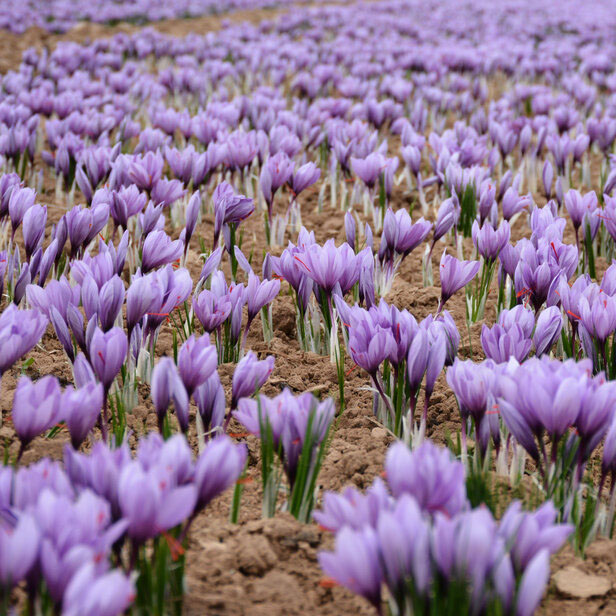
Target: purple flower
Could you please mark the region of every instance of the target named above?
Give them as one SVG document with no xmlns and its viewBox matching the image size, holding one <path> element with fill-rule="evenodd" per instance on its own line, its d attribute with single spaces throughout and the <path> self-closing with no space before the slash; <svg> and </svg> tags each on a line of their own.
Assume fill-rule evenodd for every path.
<svg viewBox="0 0 616 616">
<path fill-rule="evenodd" d="M 189 426 L 188 408 L 189 404 L 189 396 L 172 359 L 168 357 L 163 357 L 156 365 L 152 371 L 151 382 L 151 396 L 158 419 L 159 428 L 162 434 L 163 428 L 163 422 L 171 400 L 173 400 L 178 421 L 183 432 L 186 433 Z"/>
<path fill-rule="evenodd" d="M 505 512 L 500 522 L 498 532 L 510 546 L 513 565 L 515 570 L 521 573 L 528 567 L 532 560 L 541 550 L 545 549 L 551 554 L 555 554 L 561 547 L 573 530 L 573 526 L 569 524 L 555 524 L 558 512 L 550 500 L 545 503 L 535 511 L 531 512 L 522 511 L 520 501 L 514 501 Z"/>
<path fill-rule="evenodd" d="M 99 416 L 103 405 L 104 390 L 102 384 L 89 382 L 79 389 L 74 389 L 70 386 L 66 388 L 61 397 L 60 417 L 65 421 L 71 437 L 71 442 L 74 449 L 78 449 L 88 434 L 94 427 Z"/>
<path fill-rule="evenodd" d="M 180 259 L 184 248 L 183 242 L 179 240 L 172 241 L 170 237 L 162 230 L 155 230 L 148 234 L 143 245 L 141 269 L 145 273 L 162 265 L 169 264 Z"/>
<path fill-rule="evenodd" d="M 466 285 L 475 277 L 479 270 L 480 264 L 478 261 L 460 261 L 454 257 L 450 256 L 443 252 L 440 263 L 441 299 L 441 306 L 454 294 L 460 289 Z"/>
<path fill-rule="evenodd" d="M 254 212 L 255 208 L 253 200 L 248 198 L 243 195 L 236 195 L 231 185 L 226 182 L 221 182 L 214 191 L 212 198 L 214 206 L 215 219 L 214 240 L 214 248 L 218 245 L 218 241 L 223 225 L 234 224 L 238 224 L 249 216 Z"/>
<path fill-rule="evenodd" d="M 22 450 L 36 437 L 52 427 L 60 420 L 61 410 L 61 391 L 58 381 L 55 377 L 48 375 L 33 383 L 27 376 L 20 377 L 14 395 L 12 411 L 12 419 L 15 430 L 22 443 Z"/>
<path fill-rule="evenodd" d="M 430 560 L 431 529 L 416 500 L 404 494 L 397 502 L 393 510 L 382 512 L 378 519 L 377 531 L 385 578 L 389 589 L 395 592 L 406 593 L 408 580 L 412 580 L 415 591 L 422 594 L 427 593 L 432 575 L 432 568 L 426 565 Z"/>
<path fill-rule="evenodd" d="M 274 449 L 278 451 L 282 444 L 282 460 L 291 488 L 294 484 L 299 459 L 308 436 L 308 424 L 311 423 L 312 443 L 315 450 L 325 437 L 333 419 L 335 411 L 333 400 L 329 398 L 322 402 L 318 402 L 311 393 L 307 392 L 295 397 L 287 387 L 280 395 L 270 399 L 260 394 L 258 401 L 245 398 L 240 400 L 237 411 L 232 415 L 246 427 L 248 431 L 263 438 L 261 432 L 262 422 L 271 428 Z"/>
<path fill-rule="evenodd" d="M 0 377 L 5 372 L 22 356 L 33 348 L 39 341 L 44 333 L 48 323 L 46 317 L 37 310 L 21 310 L 11 303 L 0 315 Z"/>
<path fill-rule="evenodd" d="M 317 182 L 321 174 L 321 170 L 312 162 L 308 162 L 298 168 L 296 172 L 292 176 L 291 182 L 291 187 L 296 198 L 302 192 L 307 188 Z"/>
<path fill-rule="evenodd" d="M 498 256 L 503 247 L 508 243 L 510 235 L 510 229 L 508 221 L 502 221 L 498 229 L 494 229 L 488 222 L 479 229 L 479 223 L 475 221 L 472 228 L 472 238 L 479 254 L 487 261 L 494 261 Z"/>
<path fill-rule="evenodd" d="M 505 309 L 500 312 L 498 316 L 498 324 L 508 331 L 512 326 L 517 325 L 520 327 L 525 337 L 530 338 L 535 327 L 535 318 L 532 310 L 520 304 L 509 310 Z"/>
<path fill-rule="evenodd" d="M 580 320 L 590 335 L 596 338 L 600 343 L 604 343 L 607 338 L 616 330 L 616 298 L 601 292 L 595 295 L 587 297 L 585 294 L 580 297 L 578 304 L 579 314 Z"/>
<path fill-rule="evenodd" d="M 336 536 L 335 552 L 322 552 L 318 554 L 319 564 L 326 574 L 345 587 L 365 598 L 376 607 L 380 608 L 381 596 L 381 586 L 384 574 L 381 565 L 379 543 L 375 530 L 367 525 L 361 529 L 355 530 L 345 526 Z"/>
<path fill-rule="evenodd" d="M 114 327 L 105 333 L 96 327 L 90 342 L 89 349 L 90 362 L 94 371 L 107 392 L 118 374 L 126 358 L 128 347 L 127 337 L 124 331 L 118 327 Z"/>
<path fill-rule="evenodd" d="M 544 549 L 539 551 L 526 568 L 521 580 L 517 595 L 516 612 L 516 616 L 532 616 L 536 611 L 539 606 L 542 597 L 549 580 L 550 572 L 550 562 L 548 550 Z"/>
<path fill-rule="evenodd" d="M 491 359 L 481 363 L 475 363 L 470 360 L 463 361 L 456 359 L 453 364 L 448 368 L 446 376 L 447 382 L 456 396 L 462 417 L 466 419 L 469 415 L 473 417 L 478 426 L 487 410 L 495 382 L 494 364 Z"/>
<path fill-rule="evenodd" d="M 355 529 L 359 529 L 367 525 L 376 528 L 378 519 L 382 513 L 391 509 L 394 504 L 394 500 L 381 479 L 377 477 L 365 493 L 360 492 L 354 487 L 348 487 L 340 494 L 326 492 L 323 497 L 322 511 L 314 511 L 313 516 L 319 525 L 332 532 L 337 532 L 346 526 Z"/>
<path fill-rule="evenodd" d="M 215 370 L 205 382 L 195 389 L 193 396 L 206 431 L 214 429 L 222 426 L 224 421 L 226 405 L 224 388 L 223 388 L 217 371 Z"/>
<path fill-rule="evenodd" d="M 167 469 L 157 466 L 146 471 L 138 461 L 126 464 L 120 473 L 118 485 L 118 498 L 121 511 L 128 524 L 127 533 L 130 538 L 139 543 L 156 536 L 162 531 L 172 528 L 186 520 L 193 514 L 197 500 L 197 488 L 193 485 L 183 485 L 178 487 L 174 485 Z"/>
<path fill-rule="evenodd" d="M 152 202 L 156 205 L 161 205 L 164 207 L 168 207 L 187 193 L 182 184 L 179 180 L 163 178 L 156 181 L 151 191 Z"/>
<path fill-rule="evenodd" d="M 11 514 L 10 521 L 0 517 L 0 552 L 3 556 L 0 560 L 0 587 L 11 589 L 22 581 L 34 565 L 38 556 L 41 538 L 39 530 L 31 515 L 20 513 L 16 515 Z"/>
<path fill-rule="evenodd" d="M 11 191 L 8 206 L 8 210 L 12 225 L 13 235 L 21 224 L 28 209 L 35 205 L 36 192 L 30 188 L 21 188 L 17 186 Z"/>
<path fill-rule="evenodd" d="M 384 218 L 382 239 L 379 254 L 379 258 L 382 253 L 396 253 L 400 255 L 406 256 L 424 241 L 432 228 L 432 223 L 428 222 L 421 218 L 413 224 L 410 216 L 406 209 L 399 209 L 395 214 L 391 208 L 388 208 Z"/>
<path fill-rule="evenodd" d="M 26 211 L 23 218 L 23 224 L 22 231 L 27 258 L 29 259 L 36 250 L 40 247 L 44 235 L 47 218 L 47 207 L 35 204 Z"/>
<path fill-rule="evenodd" d="M 280 280 L 269 280 L 260 281 L 258 276 L 250 272 L 246 289 L 248 312 L 248 319 L 250 323 L 263 307 L 272 302 L 278 294 L 280 290 Z"/>
<path fill-rule="evenodd" d="M 576 233 L 580 227 L 586 215 L 596 210 L 598 206 L 597 196 L 594 191 L 587 193 L 583 196 L 577 190 L 571 189 L 565 194 L 564 200 L 565 206 L 574 226 Z"/>
<path fill-rule="evenodd" d="M 123 187 L 118 190 L 113 192 L 111 201 L 110 214 L 116 226 L 120 226 L 127 230 L 129 219 L 138 214 L 145 208 L 148 200 L 147 195 L 143 193 L 133 184 L 128 187 Z"/>
<path fill-rule="evenodd" d="M 270 209 L 272 205 L 276 191 L 290 180 L 292 176 L 294 168 L 294 162 L 290 160 L 286 153 L 282 151 L 267 159 L 263 166 L 261 172 L 259 179 L 259 184 L 265 200 Z"/>
<path fill-rule="evenodd" d="M 78 616 L 82 614 L 88 614 L 92 616 L 119 616 L 127 610 L 135 599 L 135 586 L 133 580 L 121 571 L 117 569 L 98 575 L 94 563 L 88 563 L 78 570 L 71 580 L 63 597 L 63 615 L 68 616 Z"/>
<path fill-rule="evenodd" d="M 142 319 L 147 313 L 151 309 L 152 305 L 161 303 L 162 295 L 160 287 L 154 283 L 154 279 L 149 275 L 133 279 L 126 294 L 126 313 L 127 329 L 130 336 L 134 328 Z"/>
<path fill-rule="evenodd" d="M 319 285 L 327 294 L 331 294 L 336 284 L 340 284 L 341 290 L 343 295 L 347 293 L 359 279 L 359 267 L 360 263 L 350 246 L 345 243 L 336 248 L 334 240 L 330 239 L 322 247 L 317 244 L 308 245 L 301 256 L 295 255 L 296 259 L 305 271 L 307 276 Z"/>
<path fill-rule="evenodd" d="M 208 380 L 217 367 L 217 354 L 215 346 L 211 345 L 209 336 L 204 336 L 197 338 L 192 334 L 181 347 L 178 356 L 178 371 L 184 385 L 189 398 L 197 388 Z"/>
<path fill-rule="evenodd" d="M 533 345 L 535 349 L 535 353 L 538 357 L 549 351 L 560 336 L 563 324 L 561 313 L 559 309 L 555 305 L 547 308 L 539 315 L 533 337 Z"/>
<path fill-rule="evenodd" d="M 460 211 L 460 207 L 455 196 L 442 201 L 437 213 L 437 218 L 434 226 L 432 243 L 433 245 L 446 234 L 451 230 L 458 220 Z"/>
<path fill-rule="evenodd" d="M 86 247 L 103 229 L 106 225 L 109 217 L 110 206 L 105 203 L 100 203 L 96 205 L 94 203 L 91 208 L 85 208 L 81 206 L 76 206 L 69 210 L 65 216 L 67 230 L 71 245 L 71 257 L 75 257 L 79 251 Z"/>
<path fill-rule="evenodd" d="M 487 358 L 494 360 L 497 363 L 503 363 L 508 361 L 513 357 L 519 362 L 524 361 L 531 349 L 532 342 L 519 325 L 513 323 L 507 328 L 497 323 L 491 328 L 484 324 L 481 333 L 481 343 Z"/>
<path fill-rule="evenodd" d="M 466 497 L 465 471 L 462 463 L 454 460 L 447 449 L 435 446 L 429 441 L 425 441 L 412 452 L 403 442 L 394 443 L 388 450 L 385 463 L 386 480 L 394 496 L 399 499 L 404 493 L 414 497 L 421 509 L 431 514 L 438 512 L 452 516 L 469 507 Z"/>
<path fill-rule="evenodd" d="M 227 294 L 219 297 L 213 291 L 205 289 L 197 296 L 193 298 L 193 310 L 207 333 L 211 333 L 216 330 L 227 320 L 232 308 L 230 298 Z"/>
<path fill-rule="evenodd" d="M 274 356 L 269 356 L 264 360 L 260 361 L 255 353 L 249 351 L 238 363 L 233 374 L 232 385 L 232 395 L 231 410 L 235 409 L 240 399 L 245 397 L 249 397 L 256 393 L 269 377 L 274 368 Z"/>
<path fill-rule="evenodd" d="M 246 463 L 247 451 L 245 444 L 236 445 L 229 437 L 223 435 L 215 438 L 208 443 L 196 463 L 195 467 L 194 484 L 197 490 L 198 497 L 195 510 L 200 511 L 216 497 L 221 494 L 239 479 Z"/>
<path fill-rule="evenodd" d="M 160 152 L 147 152 L 144 156 L 135 157 L 128 172 L 128 178 L 141 190 L 151 191 L 155 183 L 161 178 L 164 165 L 164 160 Z"/>
</svg>

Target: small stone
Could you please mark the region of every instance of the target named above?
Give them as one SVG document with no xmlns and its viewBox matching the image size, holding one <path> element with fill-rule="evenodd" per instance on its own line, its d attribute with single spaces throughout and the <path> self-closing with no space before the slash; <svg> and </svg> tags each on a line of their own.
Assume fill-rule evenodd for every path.
<svg viewBox="0 0 616 616">
<path fill-rule="evenodd" d="M 247 537 L 243 542 L 242 548 L 238 554 L 238 568 L 244 575 L 260 576 L 271 569 L 277 561 L 276 555 L 273 551 L 269 542 L 263 535 L 253 535 Z"/>
<path fill-rule="evenodd" d="M 612 586 L 611 582 L 605 577 L 587 574 L 573 566 L 568 566 L 556 572 L 553 578 L 557 589 L 561 594 L 575 598 L 584 599 L 606 595 L 611 590 Z"/>
<path fill-rule="evenodd" d="M 386 439 L 388 434 L 386 430 L 380 427 L 376 427 L 371 430 L 371 435 L 373 439 L 385 440 Z"/>
</svg>

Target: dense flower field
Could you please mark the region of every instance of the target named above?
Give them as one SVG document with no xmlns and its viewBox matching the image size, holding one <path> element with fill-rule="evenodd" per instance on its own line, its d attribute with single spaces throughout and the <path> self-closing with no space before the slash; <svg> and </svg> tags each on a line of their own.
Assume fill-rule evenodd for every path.
<svg viewBox="0 0 616 616">
<path fill-rule="evenodd" d="M 551 560 L 564 546 L 579 559 L 613 534 L 616 503 L 616 171 L 616 43 L 616 5 L 597 1 L 589 10 L 572 1 L 555 3 L 385 0 L 369 3 L 291 7 L 256 25 L 231 20 L 218 31 L 175 37 L 147 28 L 81 44 L 69 41 L 29 49 L 0 83 L 0 448 L 0 613 L 85 615 L 215 613 L 257 613 L 258 595 L 228 605 L 234 583 L 212 582 L 200 600 L 193 592 L 206 576 L 199 564 L 227 550 L 215 574 L 272 575 L 273 585 L 295 584 L 304 604 L 279 602 L 276 613 L 481 614 L 526 616 L 546 609 Z M 34 24 L 63 32 L 78 21 L 159 20 L 211 13 L 219 2 L 98 2 L 0 3 L 0 25 L 18 32 Z M 228 546 L 245 531 L 254 537 L 231 558 Z M 262 8 L 270 4 L 240 1 L 226 9 Z M 295 568 L 276 579 L 288 559 Z"/>
</svg>

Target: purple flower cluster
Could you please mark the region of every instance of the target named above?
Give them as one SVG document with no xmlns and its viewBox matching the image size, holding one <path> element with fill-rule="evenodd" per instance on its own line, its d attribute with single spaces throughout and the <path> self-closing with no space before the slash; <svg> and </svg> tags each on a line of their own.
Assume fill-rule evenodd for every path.
<svg viewBox="0 0 616 616">
<path fill-rule="evenodd" d="M 490 602 L 498 602 L 503 614 L 532 615 L 539 604 L 549 578 L 549 557 L 558 550 L 572 531 L 572 525 L 556 524 L 556 511 L 550 501 L 533 513 L 522 511 L 519 502 L 513 502 L 498 523 L 487 508 L 470 509 L 466 499 L 465 474 L 461 463 L 453 460 L 448 452 L 427 441 L 412 452 L 402 443 L 396 443 L 389 449 L 385 465 L 386 485 L 377 479 L 364 495 L 350 487 L 341 494 L 326 493 L 322 511 L 314 513 L 315 520 L 336 534 L 335 551 L 319 553 L 319 561 L 325 573 L 339 583 L 368 600 L 380 611 L 383 585 L 387 587 L 391 600 L 399 611 L 414 609 L 436 597 L 447 607 L 449 601 L 465 601 L 470 612 L 482 612 Z M 462 582 L 466 588 L 464 596 L 458 596 L 453 589 Z"/>
<path fill-rule="evenodd" d="M 244 445 L 235 445 L 226 437 L 219 437 L 210 442 L 197 460 L 193 462 L 191 451 L 183 436 L 177 435 L 166 441 L 154 433 L 141 439 L 134 460 L 126 443 L 113 450 L 98 441 L 90 454 L 79 454 L 67 445 L 63 466 L 46 458 L 28 467 L 1 467 L 0 472 L 0 543 L 3 557 L 0 569 L 0 595 L 27 578 L 31 588 L 36 590 L 43 579 L 53 604 L 65 614 L 122 614 L 135 600 L 135 580 L 122 565 L 121 547 L 124 542 L 133 544 L 133 550 L 180 524 L 186 532 L 193 517 L 238 479 L 244 468 L 246 453 Z"/>
</svg>

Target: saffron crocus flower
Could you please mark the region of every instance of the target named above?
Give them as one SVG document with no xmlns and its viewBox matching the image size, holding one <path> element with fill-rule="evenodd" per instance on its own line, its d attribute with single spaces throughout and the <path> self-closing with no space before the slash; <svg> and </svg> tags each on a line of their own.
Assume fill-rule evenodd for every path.
<svg viewBox="0 0 616 616">
<path fill-rule="evenodd" d="M 143 246 L 141 268 L 144 274 L 162 265 L 169 264 L 180 259 L 182 255 L 184 247 L 182 240 L 173 240 L 162 230 L 155 230 L 146 236 Z"/>
<path fill-rule="evenodd" d="M 498 256 L 503 247 L 509 242 L 510 232 L 509 222 L 503 220 L 497 230 L 486 222 L 480 229 L 479 224 L 476 220 L 472 228 L 472 238 L 479 254 L 487 261 L 493 262 Z"/>
<path fill-rule="evenodd" d="M 156 288 L 154 298 L 147 313 L 145 334 L 152 336 L 173 310 L 184 303 L 190 295 L 192 288 L 192 280 L 188 271 L 184 268 L 174 269 L 170 264 L 163 268 L 150 273 L 148 277 Z"/>
<path fill-rule="evenodd" d="M 395 502 L 381 478 L 376 478 L 364 494 L 352 486 L 345 488 L 341 494 L 330 492 L 325 492 L 321 511 L 315 511 L 312 516 L 321 526 L 332 532 L 337 532 L 346 526 L 355 529 L 359 529 L 365 526 L 370 526 L 376 528 L 379 517 L 384 512 L 392 509 Z"/>
<path fill-rule="evenodd" d="M 197 191 L 191 197 L 186 207 L 185 214 L 185 234 L 184 241 L 185 245 L 184 249 L 184 253 L 186 256 L 190 240 L 195 230 L 201 206 L 201 196 L 199 191 Z"/>
<path fill-rule="evenodd" d="M 104 389 L 101 383 L 89 382 L 79 389 L 74 389 L 70 386 L 66 388 L 61 398 L 60 416 L 65 422 L 69 431 L 73 448 L 77 450 L 89 433 L 93 429 L 100 414 L 103 404 Z"/>
<path fill-rule="evenodd" d="M 229 295 L 217 296 L 213 291 L 205 289 L 197 296 L 193 298 L 193 310 L 207 333 L 211 333 L 218 329 L 227 319 L 231 311 L 232 307 Z"/>
<path fill-rule="evenodd" d="M 214 206 L 215 222 L 213 250 L 217 247 L 220 234 L 225 224 L 238 224 L 252 214 L 255 208 L 253 200 L 248 198 L 243 195 L 237 195 L 231 186 L 226 182 L 221 182 L 214 191 L 212 198 Z"/>
<path fill-rule="evenodd" d="M 294 162 L 290 160 L 286 153 L 281 151 L 267 159 L 262 168 L 259 180 L 260 187 L 269 210 L 271 210 L 276 192 L 280 188 L 291 179 L 294 168 Z"/>
<path fill-rule="evenodd" d="M 437 218 L 434 225 L 431 249 L 435 244 L 435 243 L 449 232 L 457 222 L 459 217 L 460 207 L 456 197 L 454 196 L 443 201 L 441 204 L 437 213 Z"/>
<path fill-rule="evenodd" d="M 432 228 L 432 223 L 421 218 L 413 224 L 409 213 L 404 209 L 400 209 L 395 212 L 389 207 L 384 217 L 383 228 L 383 232 L 379 257 L 382 259 L 381 255 L 390 254 L 392 259 L 395 254 L 405 257 L 424 241 Z"/>
<path fill-rule="evenodd" d="M 186 192 L 181 181 L 174 179 L 162 178 L 156 181 L 151 191 L 151 195 L 153 203 L 165 207 L 171 206 L 174 202 L 183 197 Z"/>
<path fill-rule="evenodd" d="M 295 198 L 307 188 L 317 182 L 321 175 L 321 171 L 314 162 L 311 161 L 299 167 L 293 174 L 290 182 Z"/>
<path fill-rule="evenodd" d="M 260 281 L 259 277 L 251 272 L 249 275 L 246 291 L 248 312 L 248 323 L 252 321 L 262 308 L 273 301 L 280 291 L 280 280 L 268 280 Z"/>
<path fill-rule="evenodd" d="M 245 444 L 235 444 L 228 436 L 222 435 L 210 440 L 197 460 L 195 465 L 194 484 L 197 490 L 197 503 L 195 508 L 196 512 L 200 511 L 239 479 L 244 469 L 247 455 L 247 450 Z"/>
<path fill-rule="evenodd" d="M 202 336 L 196 339 L 195 335 L 191 335 L 182 346 L 178 354 L 178 371 L 184 385 L 189 398 L 191 397 L 196 388 L 205 383 L 217 368 L 217 355 L 216 348 L 210 342 L 209 336 Z"/>
<path fill-rule="evenodd" d="M 39 341 L 43 335 L 48 323 L 47 318 L 37 310 L 21 310 L 12 304 L 5 308 L 0 317 L 0 377 L 5 372 L 22 356 L 33 348 Z"/>
<path fill-rule="evenodd" d="M 481 363 L 475 363 L 470 360 L 463 361 L 456 358 L 453 365 L 448 368 L 446 376 L 447 382 L 456 396 L 462 417 L 465 421 L 469 416 L 473 417 L 478 426 L 486 412 L 495 381 L 494 364 L 491 359 Z"/>
<path fill-rule="evenodd" d="M 231 410 L 235 409 L 240 399 L 245 397 L 249 397 L 256 393 L 269 377 L 274 368 L 274 356 L 269 356 L 264 360 L 259 360 L 256 354 L 250 351 L 238 362 L 233 375 L 232 384 L 232 395 Z"/>
<path fill-rule="evenodd" d="M 606 340 L 616 329 L 616 298 L 603 293 L 599 293 L 589 299 L 585 294 L 580 297 L 578 304 L 579 314 L 580 320 L 589 334 L 597 340 L 600 344 L 604 344 Z"/>
<path fill-rule="evenodd" d="M 0 560 L 0 588 L 9 590 L 21 582 L 31 570 L 37 559 L 40 547 L 41 535 L 36 523 L 31 515 L 23 513 L 14 514 L 12 513 L 0 518 L 0 551 L 3 556 Z"/>
<path fill-rule="evenodd" d="M 499 525 L 498 533 L 509 544 L 514 568 L 517 572 L 521 573 L 528 567 L 532 560 L 541 550 L 546 549 L 549 554 L 555 554 L 560 549 L 575 528 L 570 524 L 555 524 L 558 512 L 550 500 L 545 503 L 534 512 L 522 511 L 520 501 L 514 501 L 504 513 Z"/>
<path fill-rule="evenodd" d="M 281 394 L 271 399 L 260 394 L 258 401 L 246 398 L 240 400 L 237 411 L 232 415 L 245 426 L 248 431 L 263 438 L 261 431 L 262 423 L 267 423 L 271 431 L 274 449 L 276 452 L 282 445 L 282 460 L 291 488 L 294 484 L 298 462 L 305 442 L 308 438 L 308 422 L 311 421 L 311 441 L 315 450 L 324 438 L 334 416 L 335 409 L 331 397 L 319 403 L 310 392 L 295 396 L 286 387 Z"/>
<path fill-rule="evenodd" d="M 550 560 L 548 550 L 544 549 L 537 553 L 524 572 L 520 584 L 517 595 L 516 610 L 516 616 L 532 616 L 536 612 L 549 580 L 550 572 Z"/>
<path fill-rule="evenodd" d="M 521 327 L 514 323 L 506 328 L 497 323 L 491 328 L 484 324 L 481 333 L 481 343 L 487 358 L 494 360 L 497 363 L 503 363 L 508 361 L 512 356 L 519 362 L 524 361 L 530 351 L 532 343 L 530 337 L 527 337 Z"/>
<path fill-rule="evenodd" d="M 326 574 L 345 587 L 368 600 L 374 606 L 380 610 L 381 596 L 381 587 L 383 579 L 378 538 L 374 529 L 366 525 L 363 529 L 354 530 L 345 526 L 336 536 L 335 552 L 320 552 L 318 556 L 320 566 Z"/>
<path fill-rule="evenodd" d="M 21 442 L 20 455 L 34 438 L 55 425 L 61 419 L 61 391 L 58 381 L 55 377 L 48 375 L 33 383 L 27 376 L 20 377 L 14 395 L 12 410 L 12 419 L 15 430 Z"/>
<path fill-rule="evenodd" d="M 163 357 L 156 365 L 152 371 L 151 382 L 151 396 L 158 419 L 159 430 L 162 434 L 164 425 L 164 419 L 171 401 L 173 400 L 178 422 L 183 432 L 186 433 L 189 426 L 189 418 L 188 414 L 189 398 L 185 387 L 174 363 L 172 359 L 168 357 Z"/>
<path fill-rule="evenodd" d="M 420 509 L 417 502 L 414 498 L 404 495 L 397 502 L 391 511 L 384 511 L 379 515 L 377 525 L 377 532 L 385 579 L 388 587 L 392 591 L 404 594 L 407 588 L 408 581 L 412 579 L 414 591 L 422 595 L 427 592 L 432 578 L 432 567 L 426 565 L 430 560 L 431 527 Z"/>
<path fill-rule="evenodd" d="M 440 263 L 440 270 L 441 293 L 440 306 L 442 307 L 448 299 L 460 289 L 469 283 L 475 277 L 479 270 L 480 264 L 478 261 L 461 261 L 443 252 Z"/>
<path fill-rule="evenodd" d="M 197 501 L 197 490 L 193 484 L 176 487 L 167 478 L 168 471 L 157 466 L 146 471 L 139 462 L 135 461 L 125 465 L 120 474 L 118 485 L 118 498 L 122 514 L 128 523 L 127 534 L 135 543 L 140 544 L 164 531 L 174 527 L 186 520 L 192 515 Z"/>
<path fill-rule="evenodd" d="M 532 338 L 536 356 L 540 356 L 547 352 L 548 353 L 554 344 L 559 338 L 561 334 L 563 323 L 560 309 L 555 306 L 551 306 L 543 311 L 539 315 L 534 333 Z"/>
<path fill-rule="evenodd" d="M 86 208 L 81 206 L 76 206 L 69 210 L 65 216 L 67 230 L 71 245 L 71 257 L 75 257 L 84 248 L 103 230 L 107 223 L 109 216 L 109 205 L 105 203 L 98 203 L 90 208 Z"/>
<path fill-rule="evenodd" d="M 35 204 L 26 211 L 23 218 L 23 225 L 22 230 L 26 255 L 29 260 L 34 252 L 40 247 L 44 235 L 47 218 L 47 207 Z"/>
<path fill-rule="evenodd" d="M 325 293 L 331 294 L 336 284 L 340 284 L 342 295 L 346 294 L 358 280 L 360 263 L 350 246 L 344 242 L 340 247 L 336 247 L 334 240 L 330 239 L 322 246 L 315 244 L 307 245 L 301 256 L 296 254 L 295 259 L 302 265 L 307 275 L 323 289 Z"/>
<path fill-rule="evenodd" d="M 215 370 L 205 382 L 195 389 L 193 396 L 203 423 L 206 432 L 222 426 L 224 422 L 226 405 L 224 388 L 223 388 L 217 371 Z"/>
<path fill-rule="evenodd" d="M 12 191 L 9 199 L 8 210 L 12 225 L 13 235 L 21 224 L 26 213 L 35 203 L 36 194 L 34 190 L 30 188 L 25 188 L 15 187 Z"/>
<path fill-rule="evenodd" d="M 578 190 L 571 189 L 564 195 L 564 203 L 572 222 L 576 233 L 576 238 L 585 216 L 589 213 L 594 212 L 598 206 L 597 194 L 593 191 L 589 192 L 582 196 Z"/>
<path fill-rule="evenodd" d="M 466 497 L 465 471 L 462 463 L 453 459 L 448 449 L 437 447 L 429 441 L 425 441 L 412 451 L 402 442 L 394 443 L 388 450 L 385 463 L 386 480 L 395 498 L 400 498 L 404 493 L 413 496 L 422 510 L 432 514 L 439 512 L 452 516 L 469 507 Z"/>
<path fill-rule="evenodd" d="M 147 276 L 141 276 L 133 279 L 126 294 L 126 319 L 129 339 L 134 327 L 141 321 L 153 304 L 161 303 L 162 295 L 160 287 L 154 283 L 153 277 Z"/>
<path fill-rule="evenodd" d="M 113 327 L 109 331 L 104 332 L 96 328 L 92 336 L 89 347 L 90 362 L 95 373 L 107 392 L 120 370 L 126 358 L 128 346 L 127 338 L 125 332 L 121 329 L 117 327 Z"/>
<path fill-rule="evenodd" d="M 376 183 L 381 175 L 386 164 L 386 160 L 384 156 L 378 152 L 372 152 L 365 159 L 352 157 L 351 160 L 351 166 L 354 172 L 364 183 L 370 190 L 374 189 Z"/>
<path fill-rule="evenodd" d="M 88 563 L 81 567 L 71 579 L 64 594 L 62 603 L 64 616 L 78 616 L 82 614 L 88 614 L 92 616 L 118 616 L 126 611 L 133 602 L 136 594 L 134 582 L 131 577 L 116 569 L 103 573 L 98 572 L 95 563 Z"/>
<path fill-rule="evenodd" d="M 98 298 L 98 308 L 97 313 L 99 317 L 101 327 L 104 331 L 108 331 L 114 324 L 121 311 L 125 296 L 125 289 L 123 281 L 118 275 L 114 275 L 113 277 L 102 285 Z"/>
<path fill-rule="evenodd" d="M 143 211 L 148 202 L 147 195 L 143 193 L 134 184 L 127 187 L 123 187 L 112 193 L 110 209 L 110 214 L 116 226 L 120 226 L 124 229 L 127 229 L 129 219 Z"/>
<path fill-rule="evenodd" d="M 506 309 L 501 311 L 498 316 L 498 324 L 508 331 L 512 326 L 517 325 L 520 327 L 525 337 L 530 338 L 535 327 L 535 318 L 532 310 L 523 305 L 518 305 L 509 310 Z"/>
</svg>

